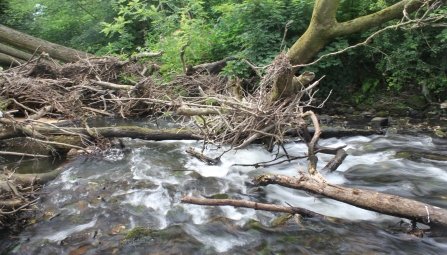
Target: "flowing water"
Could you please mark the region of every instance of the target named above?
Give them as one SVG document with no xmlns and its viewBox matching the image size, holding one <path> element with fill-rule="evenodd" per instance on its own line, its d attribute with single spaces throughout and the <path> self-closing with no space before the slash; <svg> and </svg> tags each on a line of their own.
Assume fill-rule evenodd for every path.
<svg viewBox="0 0 447 255">
<path fill-rule="evenodd" d="M 126 139 L 127 150 L 110 150 L 102 157 L 82 157 L 67 164 L 57 179 L 46 185 L 39 207 L 41 211 L 37 223 L 28 227 L 15 238 L 0 237 L 0 247 L 4 254 L 363 254 L 445 254 L 447 250 L 447 238 L 417 238 L 388 231 L 388 226 L 398 223 L 400 219 L 371 212 L 329 199 L 309 196 L 305 192 L 272 185 L 258 189 L 251 184 L 252 178 L 263 173 L 271 173 L 298 176 L 297 169 L 307 169 L 306 159 L 267 168 L 233 166 L 233 164 L 250 164 L 271 160 L 276 155 L 266 152 L 261 146 L 253 145 L 247 149 L 225 154 L 220 166 L 208 166 L 184 152 L 190 146 L 200 151 L 202 143 L 194 141 L 168 141 L 158 142 Z M 346 144 L 349 156 L 336 172 L 324 174 L 326 178 L 333 183 L 394 194 L 426 202 L 447 209 L 447 141 L 424 136 L 389 134 L 385 136 L 357 137 L 321 140 L 320 145 L 335 146 Z M 227 196 L 237 199 L 302 207 L 325 215 L 343 218 L 344 222 L 333 222 L 324 220 L 291 218 L 284 224 L 272 227 L 272 221 L 283 214 L 226 206 L 218 207 L 183 204 L 179 201 L 184 195 L 207 197 Z M 307 150 L 305 144 L 298 141 L 287 144 L 286 149 L 291 155 L 303 155 Z M 323 167 L 333 156 L 319 154 L 319 168 Z M 222 150 L 206 150 L 205 154 L 212 157 L 219 156 Z"/>
</svg>

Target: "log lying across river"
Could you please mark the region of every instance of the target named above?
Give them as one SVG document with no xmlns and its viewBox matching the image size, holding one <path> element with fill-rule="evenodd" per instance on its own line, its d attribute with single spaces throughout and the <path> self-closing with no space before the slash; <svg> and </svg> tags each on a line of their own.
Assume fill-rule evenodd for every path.
<svg viewBox="0 0 447 255">
<path fill-rule="evenodd" d="M 115 137 L 119 138 L 124 137 L 137 138 L 147 140 L 153 140 L 157 141 L 166 140 L 200 140 L 202 138 L 189 130 L 183 129 L 177 129 L 161 130 L 132 126 L 122 126 L 118 127 L 109 127 L 89 128 L 94 132 L 103 137 Z M 52 135 L 54 136 L 61 135 L 65 136 L 70 135 L 67 131 L 74 134 L 88 136 L 89 134 L 85 128 L 75 128 L 65 127 L 61 129 L 57 128 L 40 126 L 34 126 L 34 130 L 43 135 Z M 10 128 L 9 130 L 0 133 L 0 140 L 23 136 L 26 135 Z"/>
</svg>

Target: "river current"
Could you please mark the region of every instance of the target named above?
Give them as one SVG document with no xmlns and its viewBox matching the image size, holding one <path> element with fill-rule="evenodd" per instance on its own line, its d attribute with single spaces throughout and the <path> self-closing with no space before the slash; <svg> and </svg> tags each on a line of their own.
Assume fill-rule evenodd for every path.
<svg viewBox="0 0 447 255">
<path fill-rule="evenodd" d="M 233 164 L 251 164 L 273 160 L 276 154 L 267 152 L 259 145 L 253 145 L 246 149 L 227 153 L 221 158 L 222 164 L 218 166 L 209 166 L 184 152 L 191 146 L 200 152 L 202 144 L 196 141 L 166 141 L 160 142 L 125 139 L 126 150 L 111 150 L 102 156 L 80 157 L 65 165 L 63 171 L 56 179 L 45 186 L 41 201 L 38 206 L 41 211 L 35 224 L 29 226 L 16 237 L 0 239 L 1 254 L 363 254 L 445 254 L 447 250 L 447 238 L 418 238 L 407 235 L 394 233 L 387 228 L 398 223 L 401 219 L 368 211 L 326 198 L 317 198 L 300 191 L 273 185 L 257 188 L 250 183 L 254 177 L 264 173 L 270 173 L 298 176 L 297 169 L 307 169 L 307 160 L 303 159 L 266 168 L 235 166 Z M 335 184 L 372 190 L 403 196 L 447 209 L 447 141 L 424 135 L 387 134 L 382 136 L 334 138 L 321 140 L 320 145 L 334 147 L 345 144 L 348 156 L 335 173 L 324 173 L 326 179 Z M 343 222 L 334 222 L 318 219 L 301 219 L 296 216 L 279 225 L 271 224 L 282 214 L 228 206 L 217 207 L 182 204 L 179 200 L 186 195 L 211 198 L 227 197 L 259 202 L 302 207 L 329 216 L 342 218 Z M 298 140 L 285 145 L 288 154 L 301 157 L 307 150 L 306 145 Z M 331 155 L 318 154 L 320 170 L 331 159 Z M 224 148 L 217 150 L 210 148 L 204 154 L 211 157 L 219 156 Z"/>
</svg>

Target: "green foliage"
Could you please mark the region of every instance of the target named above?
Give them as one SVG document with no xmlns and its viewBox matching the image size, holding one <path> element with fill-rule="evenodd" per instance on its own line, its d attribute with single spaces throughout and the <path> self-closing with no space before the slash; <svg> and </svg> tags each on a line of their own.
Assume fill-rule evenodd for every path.
<svg viewBox="0 0 447 255">
<path fill-rule="evenodd" d="M 206 99 L 205 101 L 206 105 L 217 105 L 218 101 L 214 99 Z"/>
<path fill-rule="evenodd" d="M 369 92 L 372 93 L 374 93 L 380 81 L 378 79 L 368 78 L 363 82 L 361 89 L 362 93 L 365 94 Z"/>
<path fill-rule="evenodd" d="M 245 64 L 242 60 L 239 60 L 235 61 L 228 61 L 226 66 L 222 70 L 221 74 L 228 77 L 235 78 L 233 77 L 248 78 L 250 75 L 250 70 L 246 63 Z"/>
<path fill-rule="evenodd" d="M 280 51 L 280 47 L 286 23 L 293 19 L 295 23 L 290 28 L 286 38 L 285 46 L 290 47 L 300 33 L 304 32 L 310 19 L 313 1 L 297 0 L 285 0 L 281 1 L 265 0 L 225 1 L 205 1 L 191 0 L 177 1 L 173 0 L 149 1 L 131 0 L 133 1 L 118 1 L 113 5 L 118 15 L 112 23 L 103 23 L 103 32 L 110 36 L 119 35 L 120 39 L 107 47 L 111 53 L 132 53 L 132 49 L 142 51 L 165 51 L 161 59 L 164 65 L 163 73 L 180 72 L 182 68 L 179 58 L 180 50 L 188 42 L 184 57 L 187 63 L 193 65 L 200 63 L 219 60 L 229 55 L 247 59 L 258 65 L 268 65 Z M 235 61 L 225 68 L 225 75 L 232 76 L 247 76 L 251 73 L 245 63 Z M 135 37 L 128 36 L 135 34 L 134 26 L 138 26 L 140 31 L 144 31 L 144 43 L 138 43 Z"/>
<path fill-rule="evenodd" d="M 219 60 L 229 56 L 246 59 L 259 66 L 270 64 L 274 57 L 283 50 L 287 50 L 304 32 L 310 22 L 314 0 L 116 0 L 109 1 L 99 0 L 73 0 L 69 1 L 47 0 L 0 0 L 0 22 L 27 33 L 56 43 L 102 55 L 107 53 L 124 57 L 144 51 L 165 51 L 160 60 L 162 67 L 159 72 L 168 80 L 181 72 L 180 49 L 186 45 L 184 57 L 187 65 L 192 65 Z M 325 97 L 332 89 L 334 97 L 344 96 L 351 98 L 355 91 L 364 94 L 376 93 L 388 89 L 394 91 L 409 90 L 420 91 L 422 87 L 428 89 L 432 96 L 441 98 L 447 91 L 447 28 L 424 28 L 419 30 L 395 30 L 384 33 L 373 39 L 368 47 L 360 47 L 343 54 L 326 58 L 317 64 L 303 69 L 315 72 L 319 76 L 326 75 L 320 86 L 320 93 Z M 342 0 L 337 13 L 337 21 L 342 22 L 373 13 L 400 1 L 397 0 L 368 0 L 362 1 Z M 330 53 L 365 40 L 370 35 L 388 23 L 376 28 L 337 38 L 327 45 L 316 57 Z M 252 71 L 241 59 L 228 63 L 221 74 L 231 77 L 248 77 L 253 75 Z M 445 6 L 430 15 L 439 15 L 447 13 Z M 123 82 L 131 82 L 131 77 L 122 76 Z M 174 88 L 178 94 L 184 94 L 183 88 Z M 284 36 L 286 23 L 293 21 Z M 356 102 L 367 98 L 358 96 Z"/>
<path fill-rule="evenodd" d="M 329 89 L 333 89 L 333 97 L 342 97 L 349 98 L 355 97 L 356 101 L 366 100 L 372 94 L 385 90 L 396 91 L 411 91 L 419 94 L 424 87 L 428 89 L 433 99 L 440 98 L 447 93 L 447 57 L 446 53 L 447 30 L 437 27 L 426 27 L 418 30 L 390 30 L 375 37 L 367 47 L 360 47 L 343 54 L 329 57 L 313 66 L 306 68 L 320 75 L 327 75 L 320 85 L 320 90 L 323 95 L 329 94 Z M 353 19 L 357 17 L 374 13 L 399 1 L 342 1 L 337 14 L 337 20 L 341 22 Z M 392 21 L 378 27 L 362 31 L 358 33 L 336 38 L 319 53 L 317 57 L 363 41 L 374 32 L 396 21 Z M 445 14 L 447 9 L 444 7 L 437 10 L 433 15 Z M 353 96 L 356 91 L 367 95 L 367 97 Z"/>
<path fill-rule="evenodd" d="M 102 21 L 108 21 L 112 19 L 115 14 L 108 1 L 98 0 L 72 0 L 68 1 L 50 0 L 6 0 L 9 4 L 4 16 L 2 16 L 2 22 L 6 25 L 23 32 L 49 41 L 70 47 L 94 53 L 109 41 L 104 35 L 100 33 L 101 29 L 99 23 Z"/>
<path fill-rule="evenodd" d="M 122 84 L 135 85 L 137 82 L 137 77 L 132 73 L 128 74 L 128 73 L 121 72 L 119 76 L 119 80 Z"/>
<path fill-rule="evenodd" d="M 219 12 L 222 16 L 216 21 L 212 35 L 212 51 L 213 55 L 219 58 L 229 55 L 245 58 L 258 65 L 268 65 L 281 50 L 280 47 L 284 32 L 285 26 L 290 20 L 295 20 L 287 34 L 285 45 L 290 47 L 297 38 L 297 35 L 303 33 L 310 20 L 311 13 L 312 1 L 297 1 L 250 0 L 237 3 L 227 3 L 219 6 L 215 6 L 215 10 Z"/>
<path fill-rule="evenodd" d="M 134 0 L 130 1 L 117 1 L 114 7 L 117 11 L 118 15 L 112 23 L 103 23 L 104 27 L 102 31 L 109 36 L 119 35 L 119 41 L 109 45 L 110 52 L 115 54 L 123 52 L 128 54 L 132 54 L 136 51 L 164 51 L 162 58 L 164 67 L 163 73 L 181 72 L 182 68 L 179 56 L 180 50 L 184 45 L 188 44 L 185 53 L 185 58 L 189 64 L 194 65 L 210 59 L 210 44 L 209 40 L 210 26 L 207 21 L 208 14 L 204 7 L 204 1 L 193 0 L 177 1 L 172 0 L 158 1 L 147 1 Z M 139 41 L 140 36 L 143 40 Z M 138 30 L 134 29 L 138 26 Z"/>
<path fill-rule="evenodd" d="M 421 90 L 422 87 L 427 87 L 431 93 L 438 96 L 444 94 L 447 88 L 447 55 L 444 53 L 447 52 L 447 45 L 442 41 L 447 39 L 443 35 L 444 31 L 439 32 L 439 28 L 427 28 L 421 31 L 403 31 L 399 33 L 388 33 L 380 37 L 382 40 L 381 50 L 387 54 L 384 58 L 376 64 L 376 68 L 382 71 L 389 88 L 399 90 L 406 89 L 404 90 L 412 89 Z M 396 43 L 393 48 L 391 45 L 394 42 Z"/>
</svg>

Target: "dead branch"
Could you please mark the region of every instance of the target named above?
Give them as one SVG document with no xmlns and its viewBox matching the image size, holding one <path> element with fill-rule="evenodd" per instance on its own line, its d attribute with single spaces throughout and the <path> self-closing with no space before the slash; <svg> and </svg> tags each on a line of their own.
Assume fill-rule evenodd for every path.
<svg viewBox="0 0 447 255">
<path fill-rule="evenodd" d="M 318 181 L 307 177 L 303 175 L 299 178 L 290 177 L 282 175 L 270 175 L 268 174 L 259 176 L 254 179 L 254 183 L 261 186 L 265 186 L 271 184 L 277 184 L 286 187 L 308 191 L 322 195 L 326 197 L 330 198 L 365 209 L 393 216 L 404 218 L 428 225 L 435 230 L 447 229 L 447 210 L 434 206 L 413 200 L 393 195 L 372 191 L 354 188 L 347 188 L 332 184 Z"/>
<path fill-rule="evenodd" d="M 158 57 L 162 56 L 164 52 L 162 51 L 160 52 L 145 52 L 139 53 L 130 57 L 129 60 L 132 61 L 137 61 L 143 58 L 149 58 Z"/>
<path fill-rule="evenodd" d="M 119 90 L 130 90 L 134 88 L 134 86 L 128 85 L 121 85 L 108 82 L 92 80 L 90 80 L 91 84 L 96 85 L 98 85 L 108 89 Z"/>
<path fill-rule="evenodd" d="M 14 210 L 6 212 L 3 212 L 1 208 L 0 209 L 0 215 L 6 215 L 13 214 L 20 211 L 21 210 L 37 202 L 40 198 L 37 198 L 25 204 Z"/>
<path fill-rule="evenodd" d="M 82 150 L 86 152 L 88 151 L 85 148 L 78 146 L 65 143 L 56 142 L 52 141 L 47 141 L 41 140 L 34 138 L 30 137 L 26 137 L 27 139 L 43 144 L 56 145 L 69 148 L 73 148 Z"/>
<path fill-rule="evenodd" d="M 50 105 L 50 106 L 41 107 L 43 108 L 34 114 L 30 116 L 29 115 L 29 119 L 34 120 L 40 119 L 42 117 L 47 113 L 52 111 L 53 107 L 53 106 Z"/>
<path fill-rule="evenodd" d="M 31 137 L 37 137 L 35 138 L 45 139 L 46 137 L 35 130 L 32 126 L 25 123 L 26 124 L 23 124 L 11 119 L 1 118 L 0 119 L 0 123 L 4 124 L 8 126 L 12 126 L 14 129 L 19 131 L 24 135 Z"/>
<path fill-rule="evenodd" d="M 284 155 L 270 161 L 264 162 L 260 162 L 252 164 L 234 164 L 231 166 L 251 166 L 256 168 L 263 167 L 268 167 L 278 165 L 287 162 L 289 163 L 294 160 L 299 159 L 307 158 L 307 156 L 294 156 Z M 277 161 L 279 158 L 284 158 L 282 157 L 287 157 L 287 160 Z"/>
<path fill-rule="evenodd" d="M 342 163 L 343 161 L 348 155 L 344 149 L 338 149 L 336 154 L 335 157 L 333 157 L 331 161 L 327 163 L 327 165 L 320 171 L 325 172 L 332 172 L 336 170 Z"/>
<path fill-rule="evenodd" d="M 215 159 L 206 156 L 200 153 L 195 151 L 192 147 L 190 147 L 185 151 L 200 160 L 210 165 L 217 165 L 221 164 L 220 158 L 213 158 Z"/>
<path fill-rule="evenodd" d="M 30 157 L 41 158 L 45 158 L 49 157 L 48 155 L 32 154 L 25 153 L 13 152 L 4 151 L 0 151 L 0 155 L 8 155 L 17 156 Z"/>
<path fill-rule="evenodd" d="M 188 116 L 207 115 L 217 115 L 221 113 L 223 111 L 225 111 L 225 109 L 221 109 L 221 110 L 214 108 L 193 108 L 183 107 L 179 107 L 176 111 L 177 114 L 180 115 Z"/>
<path fill-rule="evenodd" d="M 183 203 L 195 204 L 199 205 L 222 206 L 231 206 L 238 207 L 249 208 L 257 210 L 262 210 L 276 212 L 281 212 L 293 214 L 299 214 L 304 217 L 309 218 L 319 218 L 328 219 L 340 222 L 344 221 L 334 217 L 329 217 L 303 208 L 290 206 L 284 206 L 269 204 L 260 203 L 248 201 L 229 199 L 205 199 L 186 196 L 181 199 L 182 204 Z"/>
</svg>

